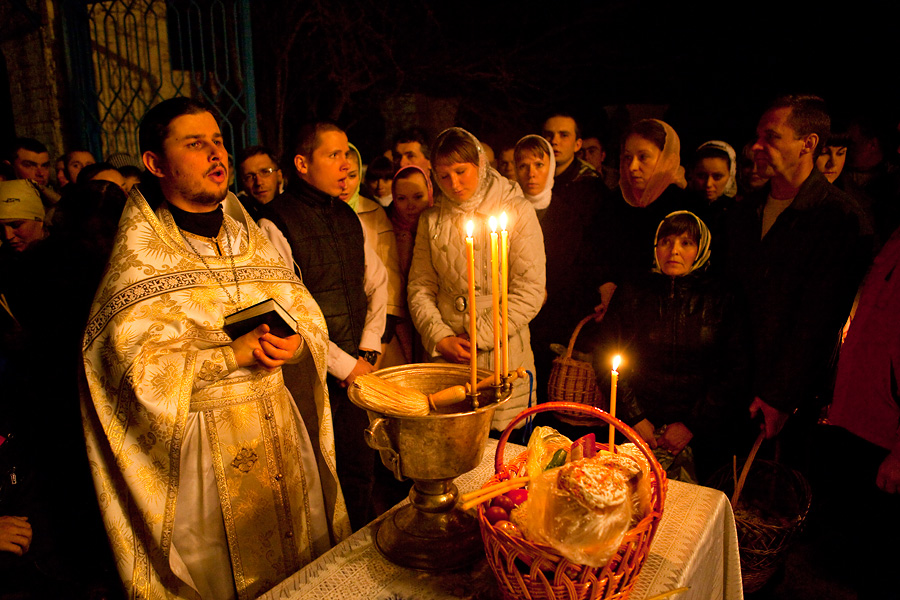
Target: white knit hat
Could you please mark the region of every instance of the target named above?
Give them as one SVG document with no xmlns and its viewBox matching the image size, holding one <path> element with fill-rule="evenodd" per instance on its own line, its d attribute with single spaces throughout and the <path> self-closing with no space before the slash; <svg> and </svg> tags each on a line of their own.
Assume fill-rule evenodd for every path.
<svg viewBox="0 0 900 600">
<path fill-rule="evenodd" d="M 0 181 L 0 220 L 19 219 L 44 221 L 45 211 L 36 187 L 30 181 L 22 179 L 7 181 Z"/>
</svg>

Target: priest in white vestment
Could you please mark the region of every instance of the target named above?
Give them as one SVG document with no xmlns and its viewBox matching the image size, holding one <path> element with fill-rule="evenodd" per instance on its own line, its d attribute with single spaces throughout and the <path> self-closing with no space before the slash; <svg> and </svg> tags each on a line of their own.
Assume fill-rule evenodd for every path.
<svg viewBox="0 0 900 600">
<path fill-rule="evenodd" d="M 335 468 L 333 430 L 325 380 L 328 339 L 324 319 L 314 300 L 228 190 L 227 156 L 218 124 L 209 109 L 194 100 L 176 97 L 152 108 L 141 122 L 141 149 L 149 177 L 130 197 L 122 215 L 109 265 L 94 300 L 84 339 L 85 390 L 83 412 L 90 461 L 106 529 L 129 598 L 251 599 L 258 596 L 350 534 L 349 523 Z M 277 337 L 264 325 L 233 340 L 222 330 L 225 316 L 272 297 L 297 320 L 297 335 Z M 299 361 L 307 374 L 305 388 L 292 395 L 283 383 L 280 364 Z M 312 444 L 297 405 L 317 416 Z"/>
</svg>

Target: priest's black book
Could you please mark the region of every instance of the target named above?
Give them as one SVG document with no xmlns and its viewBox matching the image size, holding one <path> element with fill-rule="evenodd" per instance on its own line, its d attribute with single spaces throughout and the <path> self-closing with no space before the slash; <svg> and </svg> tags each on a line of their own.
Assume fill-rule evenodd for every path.
<svg viewBox="0 0 900 600">
<path fill-rule="evenodd" d="M 268 324 L 270 332 L 279 337 L 288 337 L 297 333 L 297 321 L 275 300 L 270 298 L 254 305 L 231 314 L 225 317 L 223 329 L 233 340 L 253 330 L 261 324 Z"/>
</svg>

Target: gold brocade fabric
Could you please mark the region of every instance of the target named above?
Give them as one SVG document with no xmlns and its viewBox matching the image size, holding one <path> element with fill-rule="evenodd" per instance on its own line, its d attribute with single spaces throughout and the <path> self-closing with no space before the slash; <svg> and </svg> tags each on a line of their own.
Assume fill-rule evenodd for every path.
<svg viewBox="0 0 900 600">
<path fill-rule="evenodd" d="M 308 397 L 296 397 L 297 403 L 314 401 L 318 418 L 318 447 L 316 453 L 332 543 L 351 533 L 336 474 L 333 431 L 325 378 L 327 333 L 323 315 L 306 290 L 230 193 L 223 205 L 229 237 L 221 233 L 217 243 L 224 248 L 232 241 L 233 264 L 225 253 L 204 256 L 209 269 L 188 246 L 164 205 L 154 212 L 136 190 L 124 208 L 110 262 L 94 300 L 83 343 L 86 384 L 82 405 L 89 456 L 102 513 L 121 576 L 131 598 L 200 598 L 172 542 L 176 509 L 186 499 L 178 491 L 186 424 L 202 417 L 222 511 L 233 578 L 239 599 L 254 598 L 316 557 L 308 523 L 311 518 L 300 444 L 300 421 L 279 369 L 239 368 L 222 327 L 225 315 L 272 297 L 295 317 L 303 342 L 298 358 L 308 375 Z M 241 307 L 233 305 L 238 298 L 235 274 L 240 288 Z"/>
</svg>

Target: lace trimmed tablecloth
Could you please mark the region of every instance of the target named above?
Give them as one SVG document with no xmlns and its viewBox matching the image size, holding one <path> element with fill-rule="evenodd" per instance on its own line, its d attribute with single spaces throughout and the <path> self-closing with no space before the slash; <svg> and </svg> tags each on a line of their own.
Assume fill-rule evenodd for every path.
<svg viewBox="0 0 900 600">
<path fill-rule="evenodd" d="M 688 591 L 675 595 L 674 600 L 743 599 L 736 530 L 731 506 L 724 494 L 716 490 L 670 480 L 661 522 L 631 597 L 635 600 L 643 600 L 679 587 L 691 587 Z M 502 596 L 486 561 L 481 560 L 469 570 L 449 573 L 426 573 L 397 566 L 385 559 L 375 548 L 373 538 L 381 519 L 376 519 L 327 553 L 260 597 L 265 600 L 437 600 L 442 599 L 501 600 Z M 472 471 L 457 478 L 456 483 L 461 493 L 478 488 L 492 476 L 497 440 L 489 440 L 480 465 Z M 524 447 L 510 444 L 505 450 L 505 463 L 524 451 Z"/>
</svg>

